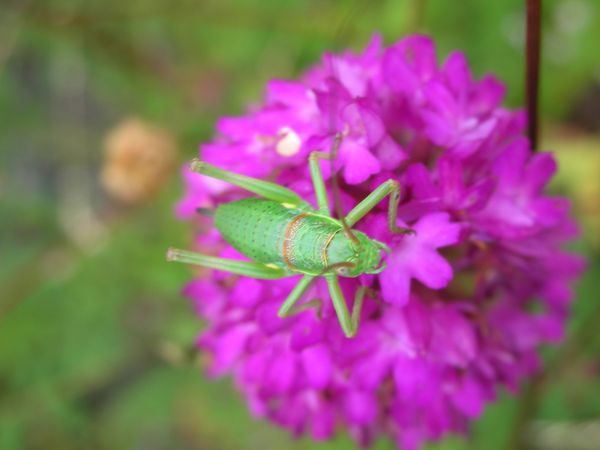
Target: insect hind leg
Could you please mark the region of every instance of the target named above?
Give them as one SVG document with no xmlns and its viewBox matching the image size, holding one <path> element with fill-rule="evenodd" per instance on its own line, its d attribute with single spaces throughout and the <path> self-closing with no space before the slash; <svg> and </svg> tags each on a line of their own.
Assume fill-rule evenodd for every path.
<svg viewBox="0 0 600 450">
<path fill-rule="evenodd" d="M 246 190 L 254 193 L 267 199 L 300 207 L 307 207 L 308 205 L 298 194 L 278 184 L 238 174 L 230 171 L 224 170 L 195 158 L 190 165 L 190 169 L 194 172 L 213 178 L 221 180 Z"/>
<path fill-rule="evenodd" d="M 290 275 L 283 269 L 267 265 L 260 263 L 227 259 L 179 249 L 169 248 L 167 252 L 167 260 L 192 264 L 212 269 L 220 270 L 236 274 L 259 279 L 276 279 L 285 277 Z"/>
</svg>

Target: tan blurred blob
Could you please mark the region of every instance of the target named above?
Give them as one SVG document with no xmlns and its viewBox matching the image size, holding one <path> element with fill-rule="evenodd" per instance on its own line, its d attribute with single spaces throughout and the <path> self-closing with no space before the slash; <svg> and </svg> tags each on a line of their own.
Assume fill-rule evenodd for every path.
<svg viewBox="0 0 600 450">
<path fill-rule="evenodd" d="M 600 447 L 600 421 L 592 419 L 593 420 L 581 421 L 577 422 L 573 421 L 536 421 L 531 424 L 528 431 L 528 439 L 531 446 L 532 450 L 598 450 Z"/>
<path fill-rule="evenodd" d="M 156 127 L 136 118 L 130 118 L 123 121 L 108 133 L 105 142 L 105 160 L 101 175 L 101 183 L 110 196 L 119 201 L 129 204 L 137 204 L 148 200 L 154 196 L 164 184 L 174 167 L 176 159 L 176 146 L 174 137 L 166 131 Z"/>
</svg>

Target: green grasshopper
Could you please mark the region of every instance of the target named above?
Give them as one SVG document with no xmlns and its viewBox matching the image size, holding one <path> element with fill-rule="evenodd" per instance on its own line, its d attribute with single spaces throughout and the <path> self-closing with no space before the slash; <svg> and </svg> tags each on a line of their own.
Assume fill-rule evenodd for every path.
<svg viewBox="0 0 600 450">
<path fill-rule="evenodd" d="M 264 198 L 248 198 L 219 205 L 214 212 L 215 225 L 225 240 L 241 253 L 250 258 L 251 262 L 226 259 L 188 251 L 170 248 L 167 253 L 167 260 L 182 262 L 260 279 L 275 279 L 300 274 L 304 275 L 278 310 L 278 316 L 283 318 L 304 310 L 308 304 L 296 305 L 310 284 L 319 276 L 325 277 L 336 314 L 345 335 L 350 338 L 357 334 L 363 301 L 368 289 L 363 285 L 357 290 L 351 315 L 340 287 L 338 276 L 357 277 L 362 274 L 376 274 L 385 270 L 386 264 L 381 262 L 381 251 L 391 252 L 387 245 L 351 228 L 387 196 L 391 196 L 388 211 L 388 227 L 392 233 L 413 234 L 413 229 L 397 227 L 396 222 L 400 191 L 399 183 L 391 179 L 381 184 L 344 217 L 338 212 L 339 220 L 332 217 L 328 204 L 326 187 L 319 163 L 320 159 L 334 159 L 341 141 L 341 134 L 335 137 L 332 153 L 313 151 L 309 158 L 310 173 L 318 205 L 318 211 L 292 191 L 280 185 L 226 171 L 196 159 L 191 164 L 192 171 L 224 181 L 258 195 Z M 334 200 L 337 186 L 333 184 Z M 337 182 L 332 175 L 332 184 Z"/>
</svg>

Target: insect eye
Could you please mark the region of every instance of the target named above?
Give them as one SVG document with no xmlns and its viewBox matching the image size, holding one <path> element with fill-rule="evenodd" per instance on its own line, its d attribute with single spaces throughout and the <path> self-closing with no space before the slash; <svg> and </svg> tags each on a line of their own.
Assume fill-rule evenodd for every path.
<svg viewBox="0 0 600 450">
<path fill-rule="evenodd" d="M 343 266 L 345 267 L 340 267 L 337 269 L 337 273 L 340 275 L 346 275 L 350 272 L 349 271 L 348 267 L 347 267 Z"/>
<path fill-rule="evenodd" d="M 353 262 L 347 262 L 345 263 L 341 263 L 340 266 L 335 269 L 337 274 L 343 276 L 350 276 L 352 269 L 356 267 L 356 264 Z"/>
</svg>

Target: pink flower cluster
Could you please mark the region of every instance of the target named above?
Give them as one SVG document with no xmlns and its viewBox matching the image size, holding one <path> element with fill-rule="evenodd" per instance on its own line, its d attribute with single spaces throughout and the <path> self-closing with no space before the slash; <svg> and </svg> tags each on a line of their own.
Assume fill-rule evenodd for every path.
<svg viewBox="0 0 600 450">
<path fill-rule="evenodd" d="M 378 275 L 341 280 L 348 300 L 362 283 L 375 292 L 365 303 L 358 335 L 352 339 L 344 338 L 324 283 L 316 283 L 305 299 L 323 298 L 323 311 L 310 310 L 281 321 L 275 313 L 299 277 L 270 281 L 257 280 L 216 272 L 195 279 L 184 288 L 208 326 L 199 339 L 199 347 L 210 356 L 209 373 L 215 377 L 231 373 L 254 414 L 286 427 L 296 436 L 306 432 L 318 440 L 331 438 L 342 427 L 363 446 L 385 433 L 406 450 L 417 449 L 427 440 L 437 440 L 449 432 L 466 432 L 470 420 L 480 415 L 486 403 L 494 400 L 499 385 L 515 391 L 521 379 L 537 369 L 539 344 L 560 341 L 572 296 L 570 282 L 582 271 L 582 260 L 560 249 L 578 231 L 568 216 L 569 201 L 544 194 L 544 187 L 557 168 L 550 153 L 532 153 L 523 135 L 524 115 L 501 107 L 504 87 L 490 75 L 474 81 L 463 54 L 454 52 L 439 67 L 431 38 L 415 35 L 384 49 L 377 35 L 362 54 L 327 55 L 299 81 L 270 81 L 264 102 L 242 117 L 220 119 L 217 139 L 201 146 L 201 159 L 225 169 L 255 177 L 273 179 L 315 202 L 308 170 L 308 155 L 313 149 L 329 150 L 335 129 L 344 134 L 336 165 L 341 177 L 343 209 L 347 211 L 382 182 L 393 177 L 403 188 L 398 224 L 414 227 L 416 236 L 390 235 L 386 223 L 387 201 L 357 224 L 357 228 L 392 247 L 387 269 Z M 229 185 L 185 171 L 187 191 L 177 208 L 179 217 L 192 218 L 197 207 L 208 207 L 249 195 Z M 206 222 L 195 244 L 200 251 L 241 259 Z"/>
</svg>

